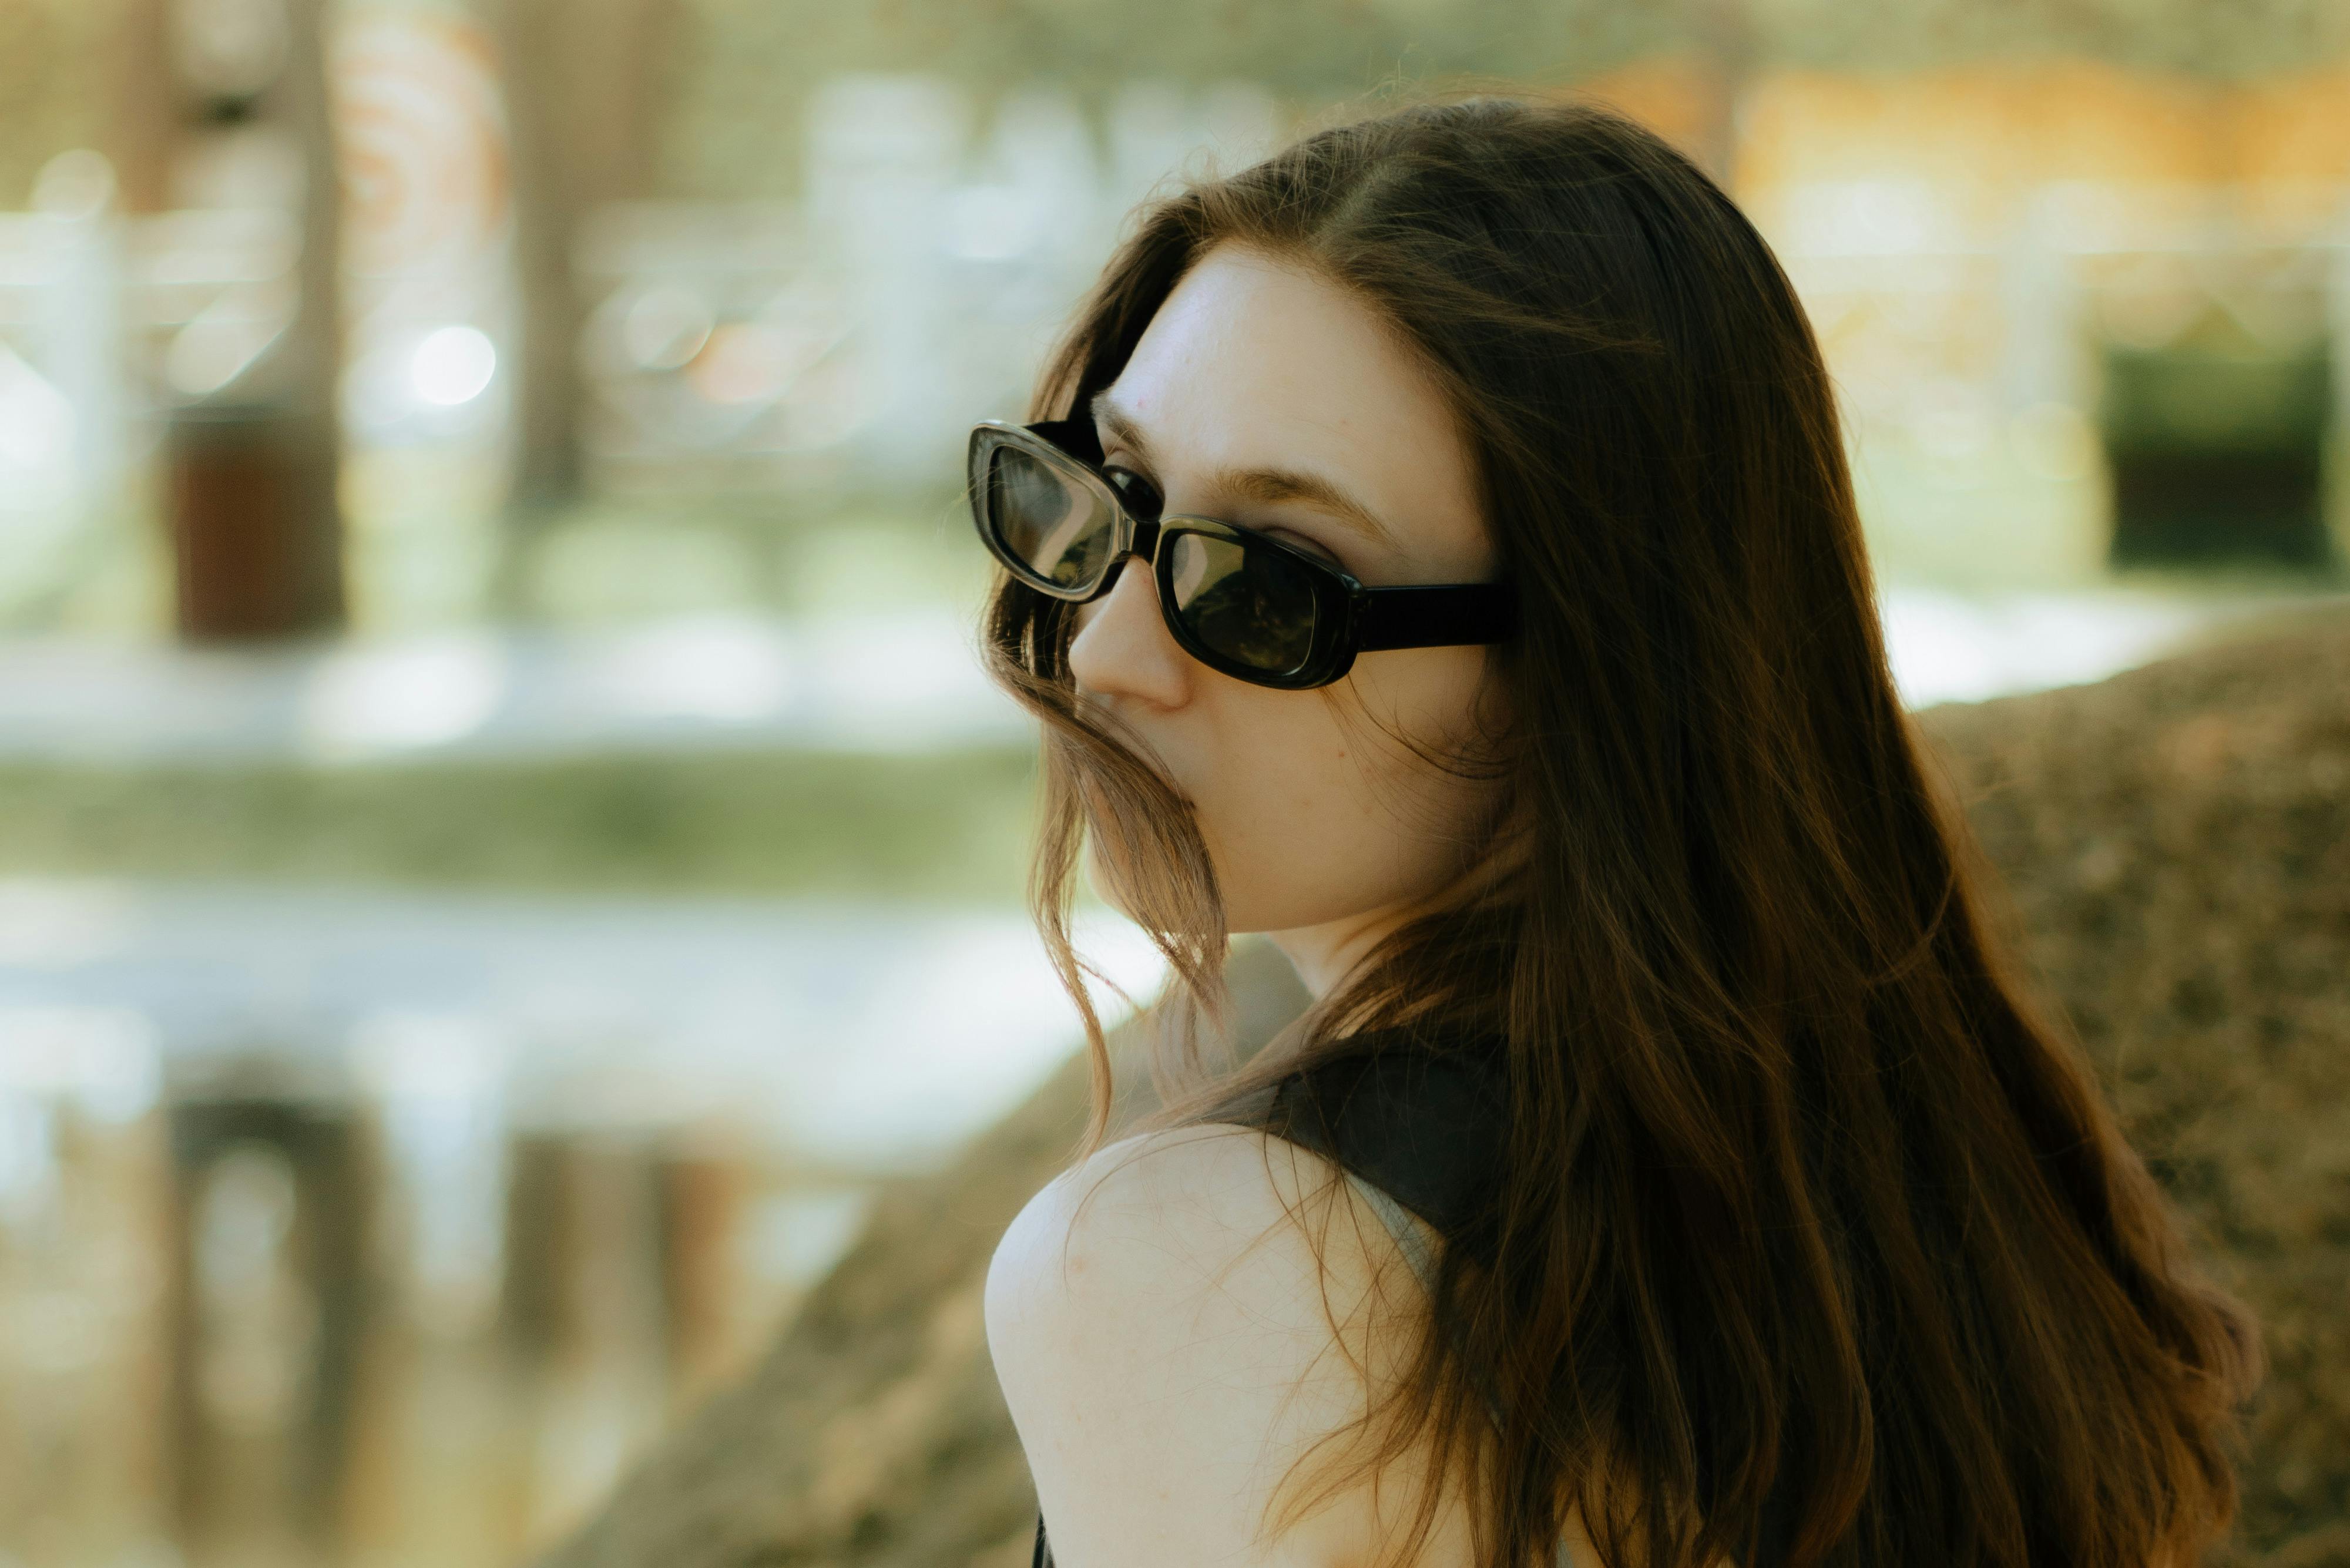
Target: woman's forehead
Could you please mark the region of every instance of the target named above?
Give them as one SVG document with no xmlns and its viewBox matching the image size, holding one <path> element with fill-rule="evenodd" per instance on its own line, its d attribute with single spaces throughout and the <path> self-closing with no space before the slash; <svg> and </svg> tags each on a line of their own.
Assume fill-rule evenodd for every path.
<svg viewBox="0 0 2350 1568">
<path fill-rule="evenodd" d="M 1403 553 L 1439 563 L 1484 553 L 1468 460 L 1441 393 L 1366 301 L 1301 265 L 1232 245 L 1221 245 L 1195 264 L 1157 311 L 1124 369 L 1095 409 L 1105 438 L 1149 462 L 1162 491 L 1205 485 L 1217 476 L 1273 475 L 1315 480 L 1357 502 L 1391 533 Z"/>
</svg>

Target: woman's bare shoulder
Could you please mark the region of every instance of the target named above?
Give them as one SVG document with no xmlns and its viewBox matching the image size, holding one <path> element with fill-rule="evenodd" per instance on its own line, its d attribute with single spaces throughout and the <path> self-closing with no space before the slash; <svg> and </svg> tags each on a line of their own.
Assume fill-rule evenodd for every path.
<svg viewBox="0 0 2350 1568">
<path fill-rule="evenodd" d="M 1206 1314 L 1201 1329 L 1233 1330 L 1217 1317 L 1244 1304 L 1252 1318 L 1296 1316 L 1307 1295 L 1318 1300 L 1322 1286 L 1305 1233 L 1293 1220 L 1336 1178 L 1335 1169 L 1315 1154 L 1245 1127 L 1209 1124 L 1146 1134 L 1110 1144 L 1041 1189 L 1009 1226 L 991 1262 L 986 1298 L 989 1329 L 1001 1370 L 1016 1377 L 1022 1353 L 1034 1343 L 1059 1365 L 1094 1355 L 1115 1360 L 1171 1346 L 1152 1342 Z"/>
<path fill-rule="evenodd" d="M 1311 1444 L 1361 1416 L 1378 1362 L 1363 1334 L 1390 1288 L 1415 1288 L 1392 1239 L 1330 1164 L 1312 1152 L 1251 1128 L 1213 1123 L 1149 1134 L 1111 1145 L 1041 1189 L 1005 1232 L 985 1287 L 988 1341 L 1063 1561 L 1309 1562 L 1366 1528 L 1339 1507 L 1303 1527 L 1270 1556 L 1252 1534 L 1276 1482 Z"/>
<path fill-rule="evenodd" d="M 1225 1124 L 1202 1124 L 1140 1135 L 1109 1144 L 1041 1189 L 1010 1225 L 993 1262 L 990 1292 L 1010 1286 L 1055 1298 L 1149 1283 L 1132 1272 L 1184 1261 L 1229 1262 L 1243 1231 L 1258 1234 L 1326 1177 L 1329 1168 L 1317 1157 L 1251 1128 Z"/>
</svg>

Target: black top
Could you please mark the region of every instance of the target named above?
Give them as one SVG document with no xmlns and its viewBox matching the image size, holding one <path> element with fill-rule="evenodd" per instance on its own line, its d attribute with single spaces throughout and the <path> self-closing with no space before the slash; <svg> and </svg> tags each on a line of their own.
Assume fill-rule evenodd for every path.
<svg viewBox="0 0 2350 1568">
<path fill-rule="evenodd" d="M 1505 1148 L 1507 1087 L 1505 1062 L 1494 1043 L 1481 1040 L 1434 1046 L 1405 1029 L 1357 1034 L 1353 1049 L 1282 1079 L 1269 1090 L 1213 1119 L 1256 1127 L 1313 1150 L 1385 1193 L 1431 1225 L 1447 1242 L 1481 1251 L 1485 1239 L 1474 1224 Z M 1054 1561 L 1040 1511 L 1031 1568 L 1050 1568 Z"/>
</svg>

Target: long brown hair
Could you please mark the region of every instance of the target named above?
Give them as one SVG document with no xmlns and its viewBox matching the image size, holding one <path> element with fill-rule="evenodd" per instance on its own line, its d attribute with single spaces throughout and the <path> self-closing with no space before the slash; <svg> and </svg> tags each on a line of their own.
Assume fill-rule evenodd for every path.
<svg viewBox="0 0 2350 1568">
<path fill-rule="evenodd" d="M 2196 1275 L 2171 1212 L 2121 1136 L 2075 1046 L 2033 1009 L 1981 903 L 1982 874 L 1954 810 L 1936 792 L 1890 680 L 1828 376 L 1794 292 L 1759 234 L 1703 172 L 1649 132 L 1593 106 L 1482 99 L 1417 106 L 1314 134 L 1260 163 L 1156 202 L 1117 253 L 1041 379 L 1035 418 L 1068 417 L 1116 377 L 1160 301 L 1209 245 L 1236 242 L 1305 267 L 1368 302 L 1416 354 L 1460 421 L 1503 575 L 1521 589 L 1524 629 L 1488 664 L 1514 717 L 1499 768 L 1491 843 L 1508 875 L 1399 930 L 1258 1064 L 1221 1070 L 1189 1027 L 1160 1072 L 1190 1117 L 1369 1028 L 1430 1014 L 1504 1040 L 1513 1102 L 1507 1160 L 1477 1259 L 1447 1248 L 1409 1377 L 1363 1417 L 1370 1466 L 1417 1449 L 1464 1479 L 1485 1568 L 1548 1563 L 1573 1508 L 1615 1568 L 1826 1563 L 2123 1568 L 2192 1562 L 2233 1513 L 2232 1424 L 2259 1372 L 2249 1317 Z M 1085 833 L 1108 836 L 1123 901 L 1160 942 L 1194 1018 L 1215 1022 L 1226 936 L 1211 865 L 1185 807 L 1138 748 L 1074 701 L 1066 607 L 1003 581 L 985 625 L 994 674 L 1046 722 L 1045 823 L 1030 892 L 1047 944 L 1086 1013 L 1097 1069 L 1089 1149 L 1107 1130 L 1110 1067 L 1067 937 L 1070 888 Z M 1435 1517 L 1433 1483 L 1401 1560 Z"/>
</svg>

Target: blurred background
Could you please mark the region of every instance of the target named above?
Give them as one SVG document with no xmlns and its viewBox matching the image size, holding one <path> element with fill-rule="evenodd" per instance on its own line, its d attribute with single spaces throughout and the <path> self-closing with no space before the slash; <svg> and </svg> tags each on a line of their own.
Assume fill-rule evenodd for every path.
<svg viewBox="0 0 2350 1568">
<path fill-rule="evenodd" d="M 1719 173 L 1766 232 L 1802 290 L 1839 379 L 1899 681 L 1915 705 L 2085 681 L 2342 590 L 2350 532 L 2341 381 L 2350 362 L 2350 7 L 2288 1 L 1295 0 L 1257 7 L 1003 0 L 0 0 L 0 1565 L 511 1563 L 579 1516 L 651 1435 L 749 1356 L 853 1237 L 877 1184 L 935 1165 L 1043 1080 L 1076 1027 L 1021 915 L 1031 736 L 976 670 L 971 626 L 988 576 L 959 499 L 961 438 L 974 419 L 1020 415 L 1033 369 L 1138 202 L 1170 176 L 1245 161 L 1325 117 L 1455 84 L 1598 95 L 1649 122 Z M 1088 909 L 1085 945 L 1137 999 L 1160 978 L 1139 935 Z"/>
</svg>

